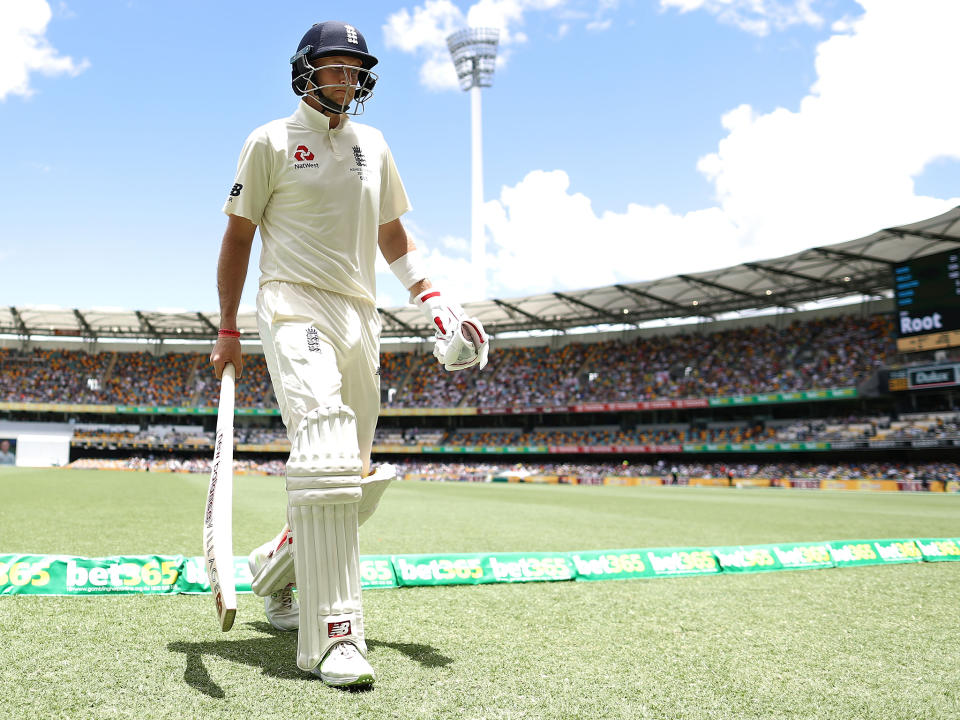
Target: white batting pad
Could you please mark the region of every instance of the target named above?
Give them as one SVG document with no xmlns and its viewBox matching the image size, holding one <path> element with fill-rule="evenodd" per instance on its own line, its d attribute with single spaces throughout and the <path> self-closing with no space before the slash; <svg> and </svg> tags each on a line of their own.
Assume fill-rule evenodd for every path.
<svg viewBox="0 0 960 720">
<path fill-rule="evenodd" d="M 300 610 L 297 663 L 301 669 L 310 670 L 317 666 L 331 646 L 340 641 L 353 641 L 363 653 L 366 649 L 364 642 L 359 568 L 357 502 L 332 505 L 299 505 L 289 507 L 290 522 L 297 539 L 297 550 L 294 555 Z"/>
<path fill-rule="evenodd" d="M 317 666 L 331 646 L 340 641 L 352 641 L 364 654 L 367 650 L 364 642 L 359 568 L 358 509 L 362 495 L 360 474 L 361 466 L 354 414 L 348 407 L 317 408 L 308 413 L 298 428 L 287 465 L 288 519 L 295 541 L 293 554 L 300 608 L 297 664 L 301 669 L 310 670 Z"/>
<path fill-rule="evenodd" d="M 249 564 L 253 579 L 251 585 L 253 592 L 259 596 L 266 597 L 295 583 L 295 574 L 292 548 L 293 538 L 292 530 L 286 527 L 282 533 L 272 540 L 253 551 L 250 556 Z"/>
<path fill-rule="evenodd" d="M 361 480 L 362 497 L 358 509 L 358 523 L 362 526 L 376 510 L 381 497 L 389 485 L 396 477 L 396 468 L 391 464 L 381 464 L 374 473 Z"/>
</svg>

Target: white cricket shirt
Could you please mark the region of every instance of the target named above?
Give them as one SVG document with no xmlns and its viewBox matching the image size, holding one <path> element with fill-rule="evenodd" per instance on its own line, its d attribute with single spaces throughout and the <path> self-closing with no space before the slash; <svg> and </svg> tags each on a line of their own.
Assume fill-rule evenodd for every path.
<svg viewBox="0 0 960 720">
<path fill-rule="evenodd" d="M 223 213 L 242 216 L 259 226 L 262 241 L 260 286 L 272 281 L 300 283 L 375 302 L 375 262 L 379 225 L 395 220 L 411 208 L 390 151 L 380 131 L 342 118 L 337 128 L 330 130 L 328 118 L 301 101 L 293 116 L 273 121 L 252 131 L 241 151 L 234 185 L 223 207 Z"/>
</svg>

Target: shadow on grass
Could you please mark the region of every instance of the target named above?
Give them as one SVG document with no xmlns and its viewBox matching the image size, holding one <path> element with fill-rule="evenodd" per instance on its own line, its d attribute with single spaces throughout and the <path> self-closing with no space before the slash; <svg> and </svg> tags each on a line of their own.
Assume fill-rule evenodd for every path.
<svg viewBox="0 0 960 720">
<path fill-rule="evenodd" d="M 441 654 L 432 646 L 420 644 L 388 642 L 368 639 L 367 644 L 370 650 L 382 647 L 393 649 L 426 667 L 434 668 L 447 666 L 452 663 L 452 659 Z"/>
<path fill-rule="evenodd" d="M 214 699 L 225 699 L 225 692 L 212 678 L 204 665 L 203 656 L 208 655 L 258 668 L 266 675 L 282 679 L 308 679 L 313 677 L 297 667 L 294 660 L 296 654 L 297 636 L 295 632 L 278 631 L 265 622 L 247 622 L 245 626 L 265 636 L 238 640 L 222 640 L 202 642 L 172 642 L 167 645 L 168 651 L 183 653 L 186 659 L 184 681 L 192 688 Z M 428 645 L 367 640 L 369 651 L 374 651 L 378 648 L 391 648 L 426 667 L 444 667 L 453 661 Z M 362 691 L 370 688 L 344 688 L 351 691 Z"/>
</svg>

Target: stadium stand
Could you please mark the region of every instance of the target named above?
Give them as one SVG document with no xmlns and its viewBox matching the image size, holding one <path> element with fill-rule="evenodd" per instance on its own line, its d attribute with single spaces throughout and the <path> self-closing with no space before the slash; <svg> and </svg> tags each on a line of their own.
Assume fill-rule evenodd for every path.
<svg viewBox="0 0 960 720">
<path fill-rule="evenodd" d="M 902 419 L 853 417 L 845 419 L 787 420 L 773 421 L 765 426 L 761 423 L 722 423 L 703 427 L 675 424 L 665 426 L 641 425 L 627 429 L 616 426 L 542 427 L 528 432 L 518 428 L 495 427 L 445 430 L 434 428 L 378 428 L 375 435 L 375 446 L 427 447 L 445 445 L 464 447 L 547 446 L 610 446 L 681 445 L 685 443 L 781 443 L 868 440 L 960 440 L 960 413 L 932 414 L 903 415 Z M 215 434 L 201 426 L 179 426 L 151 425 L 145 429 L 126 427 L 86 425 L 75 429 L 73 443 L 87 447 L 114 446 L 164 448 L 188 444 L 212 446 Z M 279 427 L 256 427 L 238 426 L 234 432 L 237 444 L 256 446 L 289 445 L 286 431 Z"/>
<path fill-rule="evenodd" d="M 416 408 L 566 405 L 570 403 L 710 397 L 855 386 L 886 363 L 893 352 L 889 317 L 873 316 L 866 319 L 851 316 L 795 322 L 780 330 L 768 325 L 704 334 L 694 332 L 677 335 L 642 337 L 626 342 L 569 343 L 558 348 L 547 346 L 494 349 L 484 373 L 445 373 L 430 354 L 384 353 L 381 358 L 381 388 L 395 390 L 384 407 Z M 219 387 L 208 371 L 204 354 L 171 352 L 158 356 L 144 352 L 88 354 L 82 351 L 53 351 L 37 349 L 26 355 L 0 349 L 0 392 L 4 400 L 169 406 L 215 406 Z M 237 407 L 276 407 L 263 355 L 246 354 L 242 381 L 238 385 Z"/>
<path fill-rule="evenodd" d="M 101 379 L 105 376 L 108 364 L 114 359 L 111 353 L 92 354 L 66 350 L 35 349 L 28 353 L 19 352 L 6 348 L 0 348 L 0 400 L 19 402 L 63 402 L 90 403 L 105 402 L 103 393 L 99 390 Z"/>
<path fill-rule="evenodd" d="M 940 457 L 898 458 L 896 448 L 952 448 L 960 446 L 960 415 L 947 395 L 927 411 L 907 412 L 889 399 L 773 406 L 758 410 L 696 410 L 633 412 L 530 414 L 530 408 L 581 404 L 716 398 L 862 387 L 896 358 L 889 316 L 838 315 L 780 324 L 761 323 L 708 333 L 695 328 L 672 333 L 635 335 L 625 339 L 495 347 L 484 373 L 445 373 L 431 355 L 418 350 L 382 353 L 380 373 L 385 415 L 374 439 L 378 459 L 395 461 L 412 477 L 476 480 L 522 476 L 531 472 L 601 484 L 605 478 L 649 475 L 680 484 L 716 477 L 732 484 L 745 477 L 812 487 L 830 481 L 896 479 L 905 490 L 959 481 L 957 465 Z M 66 406 L 63 419 L 71 422 L 73 466 L 144 469 L 160 472 L 208 472 L 219 384 L 211 377 L 204 352 L 99 351 L 35 348 L 26 351 L 0 347 L 0 402 L 21 404 L 8 417 L 18 420 L 31 407 Z M 237 421 L 238 471 L 281 475 L 289 440 L 276 414 L 269 376 L 262 354 L 247 353 L 236 406 L 263 415 Z M 836 452 L 801 458 L 786 451 L 834 449 L 884 450 L 884 456 L 839 458 Z M 761 464 L 744 455 L 716 457 L 732 448 L 738 451 L 778 450 Z M 464 455 L 435 462 L 416 454 L 450 449 Z M 506 454 L 503 463 L 474 461 L 468 456 L 490 451 Z M 617 453 L 623 462 L 595 462 L 601 453 Z M 126 408 L 148 412 L 134 418 L 113 414 Z M 171 422 L 170 413 L 191 415 L 189 422 Z M 103 407 L 104 419 L 93 419 L 94 407 Z"/>
<path fill-rule="evenodd" d="M 739 481 L 765 479 L 773 486 L 815 488 L 834 481 L 893 481 L 903 490 L 923 491 L 934 483 L 960 483 L 960 464 L 948 462 L 911 464 L 887 462 L 867 463 L 730 463 L 631 464 L 617 463 L 546 463 L 438 462 L 406 461 L 397 464 L 398 476 L 437 481 L 482 482 L 505 480 L 543 482 L 545 477 L 562 484 L 618 484 L 607 479 L 640 477 L 657 480 L 663 484 L 689 485 L 705 479 L 718 479 L 724 485 L 736 486 Z M 157 472 L 210 473 L 210 461 L 206 458 L 166 458 L 135 456 L 122 459 L 87 458 L 72 461 L 71 467 L 79 469 L 146 470 Z M 280 476 L 285 472 L 283 462 L 279 460 L 264 461 L 238 458 L 234 467 L 238 473 Z"/>
</svg>

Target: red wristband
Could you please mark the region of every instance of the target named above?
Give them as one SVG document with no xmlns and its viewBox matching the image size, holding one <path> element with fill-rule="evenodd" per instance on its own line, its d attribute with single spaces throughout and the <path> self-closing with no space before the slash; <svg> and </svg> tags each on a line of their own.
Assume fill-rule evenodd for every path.
<svg viewBox="0 0 960 720">
<path fill-rule="evenodd" d="M 238 331 L 226 329 L 220 329 L 218 333 L 218 337 L 240 338 L 242 334 Z"/>
</svg>

